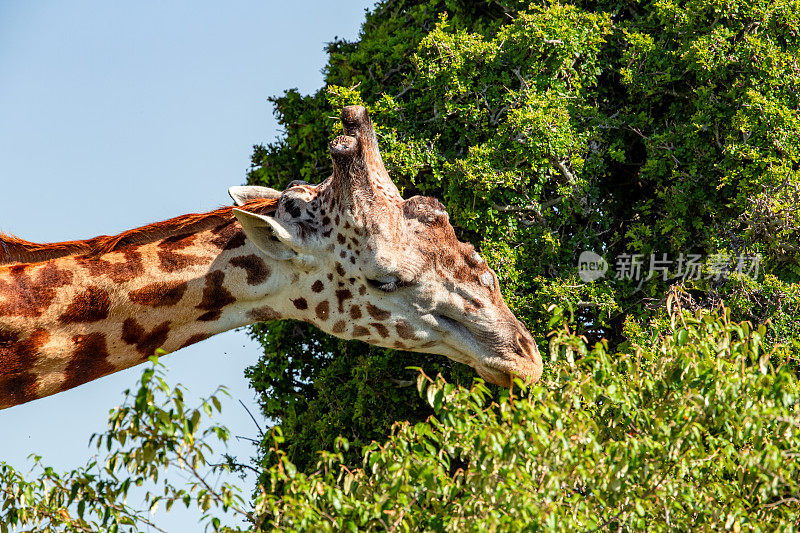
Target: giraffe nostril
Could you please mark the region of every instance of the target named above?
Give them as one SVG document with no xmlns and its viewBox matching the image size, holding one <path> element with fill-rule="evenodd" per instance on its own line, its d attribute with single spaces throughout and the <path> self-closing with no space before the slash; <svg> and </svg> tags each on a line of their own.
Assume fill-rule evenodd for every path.
<svg viewBox="0 0 800 533">
<path fill-rule="evenodd" d="M 529 344 L 525 338 L 521 335 L 517 334 L 516 338 L 518 350 L 526 354 L 530 353 L 529 352 Z"/>
<path fill-rule="evenodd" d="M 516 338 L 518 349 L 518 353 L 528 358 L 530 363 L 525 364 L 527 377 L 534 383 L 540 379 L 543 369 L 543 365 L 540 353 L 538 347 L 533 338 L 522 323 L 518 323 L 518 328 L 516 332 Z"/>
<path fill-rule="evenodd" d="M 538 348 L 528 333 L 517 332 L 516 337 L 518 351 L 535 361 L 539 358 Z"/>
</svg>

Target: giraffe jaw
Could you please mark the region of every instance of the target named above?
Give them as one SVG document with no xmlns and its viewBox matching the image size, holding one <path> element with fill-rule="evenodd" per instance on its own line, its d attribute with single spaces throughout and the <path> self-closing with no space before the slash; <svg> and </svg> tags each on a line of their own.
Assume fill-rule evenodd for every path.
<svg viewBox="0 0 800 533">
<path fill-rule="evenodd" d="M 444 334 L 442 340 L 444 349 L 438 350 L 440 354 L 473 367 L 484 380 L 500 386 L 507 387 L 511 385 L 514 376 L 520 377 L 525 381 L 532 382 L 537 381 L 541 373 L 541 360 L 537 349 L 532 342 L 529 348 L 530 353 L 494 349 L 485 345 L 478 338 L 468 327 L 453 319 L 441 314 L 429 314 L 430 320 L 435 323 L 434 329 Z"/>
</svg>

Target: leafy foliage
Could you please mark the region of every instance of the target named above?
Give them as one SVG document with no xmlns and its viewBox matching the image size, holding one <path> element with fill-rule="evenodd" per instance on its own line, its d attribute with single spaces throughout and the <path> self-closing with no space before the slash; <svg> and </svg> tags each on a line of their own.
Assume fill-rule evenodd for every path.
<svg viewBox="0 0 800 533">
<path fill-rule="evenodd" d="M 321 334 L 310 325 L 287 321 L 254 327 L 254 331 L 266 348 L 266 353 L 256 365 L 248 370 L 255 388 L 270 388 L 270 393 L 263 396 L 262 405 L 269 416 L 281 420 L 282 431 L 288 435 L 294 435 L 305 446 L 288 446 L 291 459 L 299 465 L 314 465 L 318 457 L 318 450 L 327 448 L 340 434 L 345 434 L 359 446 L 367 443 L 366 439 L 374 436 L 388 434 L 393 421 L 411 416 L 422 420 L 429 412 L 421 406 L 411 379 L 405 382 L 392 377 L 410 373 L 400 358 L 373 358 L 368 356 L 358 342 L 349 342 Z M 376 422 L 384 424 L 376 428 L 372 414 L 377 411 L 384 413 Z M 471 383 L 471 372 L 465 368 L 462 383 Z M 340 377 L 352 373 L 354 378 L 344 383 Z M 353 447 L 353 457 L 357 457 L 357 449 Z"/>
<path fill-rule="evenodd" d="M 147 513 L 131 509 L 123 501 L 131 486 L 147 480 L 161 484 L 145 498 L 149 508 L 181 502 L 205 510 L 204 521 L 216 531 L 384 531 L 515 531 L 519 530 L 588 531 L 603 528 L 645 530 L 657 523 L 672 530 L 790 530 L 800 515 L 800 462 L 796 461 L 800 440 L 799 380 L 783 351 L 765 344 L 766 328 L 732 321 L 729 309 L 688 311 L 682 307 L 678 293 L 669 297 L 669 314 L 646 331 L 630 332 L 646 341 L 612 353 L 605 341 L 590 347 L 563 324 L 555 330 L 548 345 L 552 370 L 544 381 L 528 388 L 518 381 L 514 389 L 493 392 L 479 380 L 467 388 L 419 373 L 416 389 L 434 413 L 421 423 L 396 422 L 388 439 L 365 446 L 358 468 L 344 464 L 352 445 L 346 437 L 336 437 L 332 451 L 320 451 L 313 471 L 303 472 L 291 461 L 280 425 L 270 431 L 266 481 L 249 504 L 230 485 L 212 486 L 202 472 L 214 441 L 227 439 L 227 430 L 214 425 L 201 432 L 216 402 L 213 396 L 199 409 L 184 408 L 181 389 L 167 387 L 158 368 L 145 370 L 139 390 L 109 417 L 109 431 L 96 440 L 110 452 L 102 468 L 94 464 L 61 477 L 43 467 L 39 478 L 28 482 L 4 464 L 0 469 L 3 526 L 33 526 L 36 531 L 132 531 L 153 526 Z M 175 486 L 165 478 L 175 468 L 189 477 L 185 488 Z M 563 323 L 566 311 L 554 308 L 552 324 Z M 242 527 L 225 526 L 238 515 L 246 521 Z"/>
<path fill-rule="evenodd" d="M 208 481 L 216 472 L 229 471 L 235 466 L 230 461 L 214 464 L 209 461 L 228 440 L 230 434 L 226 428 L 209 422 L 213 412 L 221 410 L 218 391 L 193 408 L 185 405 L 183 388 L 170 386 L 165 382 L 163 368 L 154 356 L 152 366 L 143 372 L 138 390 L 133 393 L 126 389 L 123 404 L 111 412 L 107 433 L 92 436 L 98 450 L 107 452 L 104 462 L 91 461 L 84 467 L 62 474 L 43 464 L 40 457 L 35 457 L 34 476 L 29 479 L 4 463 L 0 463 L 0 531 L 32 531 L 105 532 L 149 530 L 161 531 L 150 517 L 161 504 L 168 510 L 177 502 L 204 512 L 203 520 L 216 531 L 238 531 L 239 528 L 222 527 L 220 518 L 214 514 L 217 510 L 242 518 L 250 517 L 248 500 L 241 495 L 241 489 L 226 483 L 217 485 Z M 144 484 L 154 487 L 144 493 L 144 509 L 135 508 L 126 502 L 131 490 Z"/>
<path fill-rule="evenodd" d="M 417 386 L 435 414 L 421 424 L 397 423 L 389 440 L 365 447 L 362 468 L 350 469 L 340 464 L 350 443 L 340 437 L 333 453 L 323 453 L 315 473 L 303 474 L 288 466 L 279 429 L 272 433 L 277 466 L 268 470 L 272 489 L 267 492 L 266 510 L 273 528 L 292 531 L 415 531 L 517 531 L 521 530 L 588 531 L 602 528 L 648 530 L 656 523 L 674 530 L 771 530 L 797 522 L 799 508 L 797 447 L 800 443 L 797 376 L 774 352 L 765 351 L 766 328 L 731 322 L 729 310 L 688 312 L 675 310 L 667 331 L 645 344 L 612 354 L 604 342 L 589 348 L 584 340 L 562 329 L 550 341 L 553 370 L 542 384 L 495 395 L 479 381 L 470 388 L 452 386 L 439 376 L 435 381 L 421 373 Z"/>
</svg>

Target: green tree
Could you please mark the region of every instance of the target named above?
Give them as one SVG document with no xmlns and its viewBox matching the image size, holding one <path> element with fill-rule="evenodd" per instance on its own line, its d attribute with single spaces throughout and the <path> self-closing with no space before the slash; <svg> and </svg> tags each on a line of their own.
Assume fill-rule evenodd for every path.
<svg viewBox="0 0 800 533">
<path fill-rule="evenodd" d="M 664 318 L 666 296 L 677 287 L 685 308 L 710 310 L 723 303 L 731 308 L 733 319 L 768 324 L 767 341 L 782 344 L 793 359 L 800 348 L 798 237 L 800 138 L 798 47 L 800 43 L 800 4 L 794 0 L 596 1 L 518 1 L 398 0 L 379 2 L 367 18 L 357 42 L 331 42 L 325 86 L 309 97 L 290 91 L 272 101 L 287 135 L 271 145 L 255 147 L 249 183 L 280 187 L 297 178 L 317 183 L 330 174 L 326 142 L 337 133 L 334 117 L 344 104 L 363 104 L 370 110 L 388 169 L 404 195 L 427 194 L 443 200 L 461 239 L 472 242 L 498 272 L 505 300 L 545 348 L 551 303 L 570 310 L 576 330 L 591 343 L 604 339 L 612 349 L 629 346 L 650 323 Z M 265 356 L 247 373 L 262 396 L 263 413 L 280 425 L 288 454 L 302 471 L 315 468 L 318 449 L 330 449 L 337 435 L 346 435 L 354 444 L 343 458 L 350 466 L 359 463 L 359 447 L 384 436 L 396 420 L 421 421 L 432 412 L 405 384 L 414 380 L 413 365 L 467 386 L 474 373 L 441 357 L 404 353 L 337 341 L 303 324 L 266 324 L 252 330 L 265 346 Z M 610 275 L 588 284 L 578 278 L 577 260 L 582 251 L 598 252 L 612 265 Z M 634 260 L 641 253 L 641 276 L 648 274 L 651 258 L 672 262 L 647 281 L 613 276 L 617 260 Z M 758 272 L 736 272 L 757 264 Z"/>
</svg>

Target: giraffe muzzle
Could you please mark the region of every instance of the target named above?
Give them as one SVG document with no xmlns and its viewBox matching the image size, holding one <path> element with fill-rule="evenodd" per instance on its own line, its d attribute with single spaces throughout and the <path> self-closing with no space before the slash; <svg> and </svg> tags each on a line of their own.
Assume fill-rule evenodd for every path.
<svg viewBox="0 0 800 533">
<path fill-rule="evenodd" d="M 451 354 L 444 353 L 450 357 L 470 365 L 487 381 L 505 387 L 510 387 L 514 375 L 526 382 L 536 382 L 540 378 L 543 366 L 538 348 L 531 335 L 520 321 L 511 315 L 506 327 L 490 331 L 476 331 L 457 320 L 443 315 L 432 315 L 439 329 L 448 333 L 448 337 L 454 340 L 455 344 L 448 343 L 452 348 L 461 353 L 463 357 L 455 357 Z"/>
<path fill-rule="evenodd" d="M 541 376 L 543 368 L 542 360 L 537 346 L 531 335 L 522 323 L 517 320 L 516 344 L 518 352 L 529 359 L 531 364 L 530 373 L 526 377 L 533 382 L 538 381 Z"/>
<path fill-rule="evenodd" d="M 530 383 L 538 381 L 541 375 L 543 366 L 539 351 L 529 332 L 521 324 L 517 324 L 509 340 L 505 342 L 501 341 L 495 347 L 495 355 L 490 355 L 480 361 L 475 367 L 476 371 L 485 379 L 490 382 L 505 387 L 510 387 L 514 377 L 521 378 L 523 382 Z"/>
</svg>

